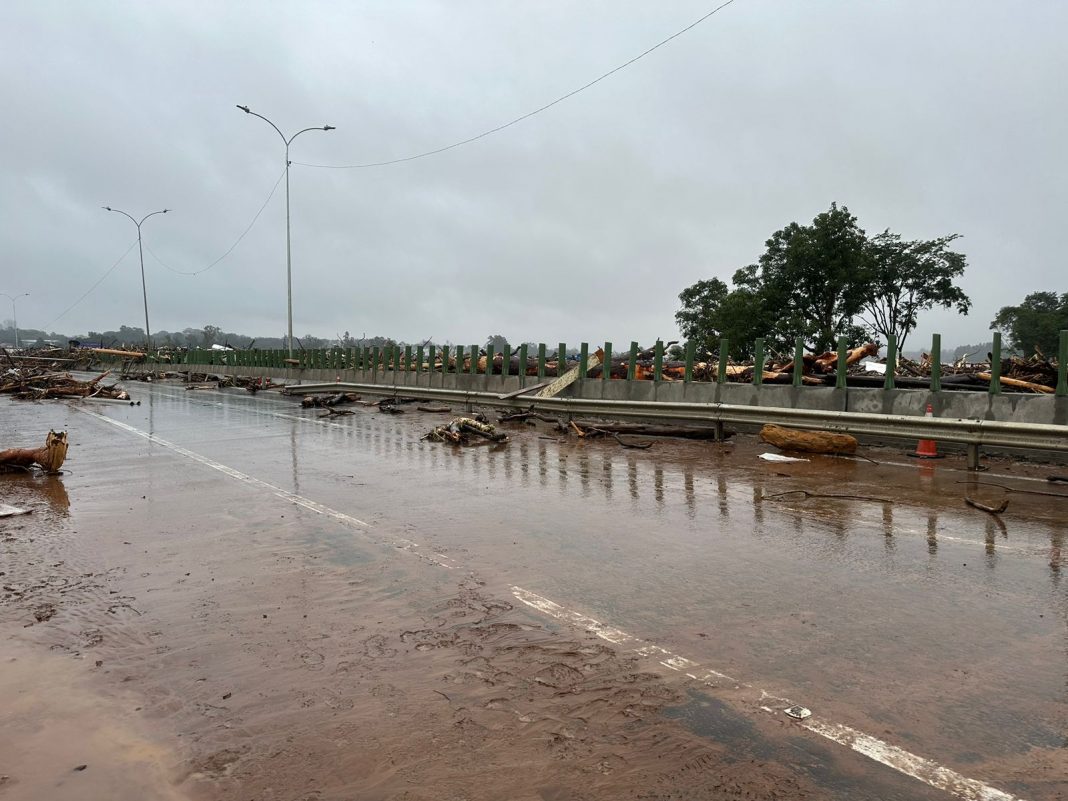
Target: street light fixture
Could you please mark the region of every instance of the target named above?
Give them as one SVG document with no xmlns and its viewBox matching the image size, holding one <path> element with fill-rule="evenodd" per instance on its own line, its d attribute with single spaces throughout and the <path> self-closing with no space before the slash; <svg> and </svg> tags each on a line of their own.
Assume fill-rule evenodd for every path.
<svg viewBox="0 0 1068 801">
<path fill-rule="evenodd" d="M 248 114 L 258 117 L 268 123 L 279 134 L 285 145 L 286 214 L 287 256 L 287 320 L 288 324 L 287 346 L 289 357 L 293 357 L 292 275 L 291 266 L 290 194 L 289 167 L 290 167 L 289 150 L 290 145 L 295 138 L 304 132 L 317 130 L 326 131 L 336 130 L 334 126 L 327 125 L 302 129 L 287 138 L 273 122 L 261 114 L 251 111 L 249 107 L 238 104 L 236 107 Z"/>
<path fill-rule="evenodd" d="M 27 292 L 12 296 L 12 295 L 5 293 L 0 293 L 2 296 L 6 297 L 11 301 L 12 307 L 15 342 L 15 349 L 19 350 L 19 342 L 17 320 L 16 308 L 15 304 L 17 299 L 28 296 L 31 294 Z"/>
<path fill-rule="evenodd" d="M 141 230 L 141 225 L 149 218 L 158 214 L 164 214 L 171 210 L 165 209 L 151 213 L 145 216 L 139 221 L 125 211 L 106 206 L 103 206 L 105 210 L 122 214 L 131 220 L 137 228 L 138 234 L 138 242 L 143 293 L 145 317 L 145 332 L 147 349 L 151 349 L 151 343 L 148 312 L 147 301 L 147 293 L 145 279 Z"/>
</svg>

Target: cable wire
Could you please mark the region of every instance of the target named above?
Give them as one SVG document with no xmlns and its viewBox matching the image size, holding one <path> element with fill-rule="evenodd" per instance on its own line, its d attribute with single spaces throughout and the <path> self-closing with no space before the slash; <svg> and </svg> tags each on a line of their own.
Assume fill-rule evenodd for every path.
<svg viewBox="0 0 1068 801">
<path fill-rule="evenodd" d="M 270 202 L 285 174 L 284 168 L 270 191 L 266 199 L 247 227 L 225 253 L 203 268 L 193 271 L 182 271 L 169 266 L 156 255 L 146 243 L 143 248 L 148 251 L 154 260 L 166 269 L 179 275 L 192 276 L 198 275 L 212 268 L 229 256 L 252 229 Z"/>
<path fill-rule="evenodd" d="M 735 1 L 727 0 L 690 24 L 659 42 L 638 55 L 587 83 L 559 97 L 545 105 L 503 124 L 466 139 L 432 150 L 401 158 L 384 161 L 349 165 L 334 165 L 297 162 L 291 162 L 299 166 L 334 169 L 357 169 L 386 166 L 407 162 L 442 153 L 474 142 L 515 125 L 548 109 L 572 97 L 631 65 L 700 24 Z"/>
<path fill-rule="evenodd" d="M 43 327 L 45 331 L 50 330 L 52 326 L 78 305 L 91 293 L 113 272 L 132 250 L 137 244 L 136 238 L 121 256 L 79 299 L 69 306 L 59 315 L 49 323 Z"/>
</svg>

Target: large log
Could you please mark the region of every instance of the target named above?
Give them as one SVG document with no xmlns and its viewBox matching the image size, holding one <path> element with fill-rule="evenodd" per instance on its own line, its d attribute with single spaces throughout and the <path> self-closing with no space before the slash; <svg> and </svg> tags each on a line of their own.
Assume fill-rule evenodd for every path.
<svg viewBox="0 0 1068 801">
<path fill-rule="evenodd" d="M 1052 394 L 1055 390 L 1051 387 L 1027 381 L 1002 376 L 999 380 L 1001 384 L 1015 388 L 1028 390 L 1045 394 Z M 993 381 L 991 372 L 978 372 L 974 375 L 980 379 L 987 382 Z"/>
<path fill-rule="evenodd" d="M 66 432 L 60 432 L 50 431 L 46 438 L 45 446 L 38 448 L 17 448 L 0 451 L 0 466 L 10 466 L 28 468 L 38 463 L 46 472 L 53 473 L 58 472 L 64 461 L 67 453 L 68 445 Z"/>
<path fill-rule="evenodd" d="M 760 429 L 760 439 L 782 450 L 834 454 L 851 454 L 855 452 L 858 444 L 856 439 L 850 435 L 823 431 L 809 431 L 786 428 L 769 424 Z"/>
</svg>

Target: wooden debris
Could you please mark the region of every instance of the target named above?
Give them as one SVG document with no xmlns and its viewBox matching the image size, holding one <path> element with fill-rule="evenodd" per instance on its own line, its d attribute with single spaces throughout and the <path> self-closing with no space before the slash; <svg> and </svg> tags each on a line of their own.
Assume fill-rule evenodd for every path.
<svg viewBox="0 0 1068 801">
<path fill-rule="evenodd" d="M 1009 502 L 1008 500 L 1003 501 L 998 507 L 993 507 L 976 501 L 971 498 L 966 496 L 964 499 L 966 504 L 972 507 L 993 515 L 999 515 L 1007 510 Z"/>
<path fill-rule="evenodd" d="M 27 400 L 36 400 L 74 398 L 100 398 L 129 401 L 130 397 L 126 391 L 114 385 L 103 385 L 102 380 L 112 372 L 107 371 L 88 381 L 79 380 L 64 372 L 57 372 L 31 367 L 16 367 L 0 375 L 0 393 L 11 394 L 18 399 Z"/>
<path fill-rule="evenodd" d="M 762 499 L 769 500 L 775 500 L 790 495 L 802 495 L 805 499 L 812 498 L 867 501 L 889 504 L 894 502 L 889 499 L 871 496 L 844 494 L 822 493 L 801 489 L 781 492 L 762 496 Z"/>
<path fill-rule="evenodd" d="M 715 430 L 708 428 L 689 428 L 681 426 L 656 425 L 639 423 L 618 423 L 588 420 L 573 421 L 584 430 L 596 429 L 608 433 L 625 434 L 645 436 L 670 437 L 705 440 L 716 440 Z M 730 432 L 726 432 L 724 436 L 730 436 Z"/>
<path fill-rule="evenodd" d="M 1004 376 L 1000 376 L 1000 384 L 1019 389 L 1025 389 L 1033 392 L 1045 394 L 1053 394 L 1055 389 L 1051 386 L 1047 386 L 1029 381 Z M 992 373 L 984 371 L 975 373 L 976 377 L 984 381 L 988 382 L 992 381 Z"/>
<path fill-rule="evenodd" d="M 361 396 L 353 393 L 335 393 L 337 394 L 327 396 L 309 395 L 304 397 L 301 402 L 302 408 L 317 408 L 322 407 L 326 408 L 353 403 L 360 401 Z"/>
<path fill-rule="evenodd" d="M 27 469 L 37 464 L 48 473 L 58 473 L 66 458 L 68 447 L 68 440 L 66 432 L 60 432 L 50 431 L 46 437 L 44 446 L 39 448 L 16 448 L 0 451 L 0 468 L 9 467 Z"/>
<path fill-rule="evenodd" d="M 435 427 L 422 438 L 434 441 L 463 445 L 470 444 L 472 436 L 493 442 L 502 442 L 507 440 L 507 435 L 502 432 L 498 432 L 493 425 L 477 419 L 468 417 L 458 417 L 446 424 Z"/>
<path fill-rule="evenodd" d="M 450 407 L 416 406 L 417 410 L 420 411 L 430 413 L 450 413 L 451 411 Z"/>
<path fill-rule="evenodd" d="M 762 440 L 782 450 L 832 454 L 851 454 L 855 452 L 858 444 L 856 439 L 850 435 L 823 431 L 805 431 L 768 424 L 762 428 L 759 435 Z"/>
</svg>

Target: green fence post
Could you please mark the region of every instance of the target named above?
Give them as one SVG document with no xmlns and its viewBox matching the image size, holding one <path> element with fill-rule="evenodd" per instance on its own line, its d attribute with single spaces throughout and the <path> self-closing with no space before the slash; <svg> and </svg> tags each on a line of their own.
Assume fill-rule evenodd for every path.
<svg viewBox="0 0 1068 801">
<path fill-rule="evenodd" d="M 841 335 L 838 340 L 836 372 L 836 389 L 844 389 L 847 385 L 847 374 L 848 368 L 847 364 L 848 352 L 847 338 Z"/>
<path fill-rule="evenodd" d="M 1068 396 L 1068 330 L 1060 330 L 1059 335 L 1058 360 L 1058 379 L 1055 394 L 1062 397 Z"/>
<path fill-rule="evenodd" d="M 628 360 L 627 379 L 628 381 L 632 381 L 636 380 L 637 364 L 637 359 L 639 348 L 639 343 L 632 340 L 630 348 Z"/>
<path fill-rule="evenodd" d="M 416 349 L 416 360 L 415 371 L 417 375 L 423 372 L 424 358 L 424 347 L 421 343 Z"/>
<path fill-rule="evenodd" d="M 373 346 L 371 350 L 371 368 L 374 373 L 377 374 L 379 365 L 379 356 L 380 350 L 379 346 Z"/>
<path fill-rule="evenodd" d="M 1001 333 L 996 331 L 993 335 L 993 344 L 991 358 L 991 378 L 989 388 L 989 394 L 994 395 L 1001 395 Z"/>
<path fill-rule="evenodd" d="M 587 376 L 588 344 L 589 343 L 583 342 L 580 345 L 579 379 L 585 379 Z"/>
<path fill-rule="evenodd" d="M 493 344 L 488 344 L 485 351 L 487 352 L 485 373 L 487 377 L 492 375 L 493 366 L 493 362 L 495 354 L 495 350 Z"/>
<path fill-rule="evenodd" d="M 436 369 L 436 346 L 433 344 L 429 344 L 428 349 L 428 373 L 434 373 Z"/>
<path fill-rule="evenodd" d="M 602 380 L 609 380 L 610 376 L 612 359 L 612 344 L 610 341 L 606 341 L 603 348 L 604 354 L 602 364 Z"/>
<path fill-rule="evenodd" d="M 803 362 L 804 350 L 802 338 L 797 338 L 795 344 L 793 378 L 793 387 L 800 387 L 803 383 L 803 374 L 804 360 Z"/>
<path fill-rule="evenodd" d="M 511 351 L 510 346 L 506 341 L 502 346 L 502 382 L 507 378 L 510 373 L 510 365 Z"/>
<path fill-rule="evenodd" d="M 937 392 L 941 390 L 941 335 L 936 333 L 932 337 L 931 360 L 930 391 Z"/>
<path fill-rule="evenodd" d="M 566 345 L 564 342 L 560 342 L 558 348 L 557 363 L 558 361 L 557 370 L 557 376 L 561 376 L 567 369 L 566 349 Z"/>
<path fill-rule="evenodd" d="M 897 359 L 897 340 L 896 335 L 890 334 L 887 338 L 886 372 L 884 382 L 884 390 L 893 390 L 895 385 L 894 381 L 896 373 Z"/>
<path fill-rule="evenodd" d="M 520 346 L 518 361 L 518 368 L 519 384 L 521 388 L 526 386 L 527 367 L 528 359 L 528 345 L 525 343 Z"/>
<path fill-rule="evenodd" d="M 654 353 L 654 382 L 660 382 L 662 379 L 663 364 L 664 356 L 664 345 L 663 341 L 658 339 L 655 344 Z"/>
<path fill-rule="evenodd" d="M 543 343 L 539 343 L 538 348 L 538 372 L 537 377 L 539 382 L 544 382 L 546 370 L 546 345 Z"/>
<path fill-rule="evenodd" d="M 762 385 L 763 377 L 763 371 L 765 360 L 765 342 L 764 338 L 756 338 L 754 345 L 754 370 L 752 383 L 757 386 Z"/>
<path fill-rule="evenodd" d="M 473 375 L 478 373 L 478 359 L 479 349 L 477 345 L 471 345 L 470 347 L 471 359 L 467 367 L 467 373 Z"/>
<path fill-rule="evenodd" d="M 407 372 L 411 371 L 412 367 L 412 350 L 411 345 L 405 345 L 404 352 L 404 370 Z"/>
<path fill-rule="evenodd" d="M 730 341 L 728 337 L 721 337 L 719 343 L 718 351 L 717 374 L 717 383 L 722 384 L 726 383 L 728 375 L 727 370 L 729 359 L 729 351 Z"/>
<path fill-rule="evenodd" d="M 689 340 L 686 344 L 685 349 L 685 363 L 684 382 L 688 383 L 692 381 L 693 377 L 695 354 L 695 344 L 693 340 Z"/>
</svg>

